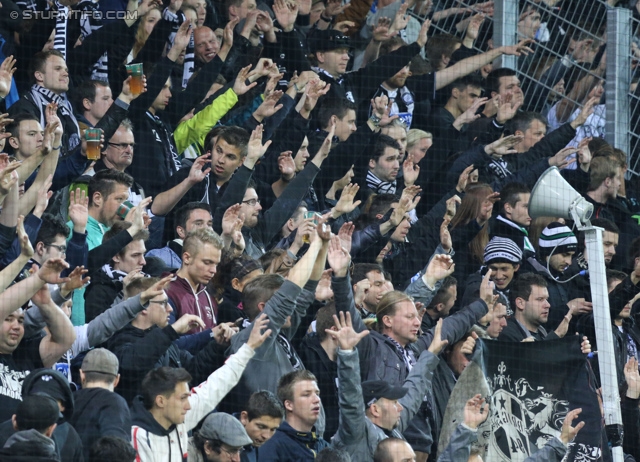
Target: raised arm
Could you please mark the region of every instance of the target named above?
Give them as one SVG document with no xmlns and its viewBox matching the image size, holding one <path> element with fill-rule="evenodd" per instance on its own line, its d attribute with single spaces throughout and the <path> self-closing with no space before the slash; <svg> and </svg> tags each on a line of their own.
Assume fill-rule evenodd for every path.
<svg viewBox="0 0 640 462">
<path fill-rule="evenodd" d="M 454 81 L 473 72 L 490 63 L 503 54 L 508 55 L 513 55 L 517 56 L 526 55 L 534 51 L 527 46 L 533 40 L 523 40 L 516 45 L 499 47 L 482 54 L 470 57 L 460 61 L 452 66 L 436 72 L 436 89 L 442 89 Z"/>
<path fill-rule="evenodd" d="M 0 292 L 3 292 L 6 288 L 10 286 L 20 272 L 28 262 L 33 255 L 34 251 L 28 236 L 25 231 L 24 226 L 24 216 L 18 217 L 17 232 L 21 250 L 19 256 L 15 259 L 0 272 Z M 0 308 L 0 313 L 2 312 Z"/>
</svg>

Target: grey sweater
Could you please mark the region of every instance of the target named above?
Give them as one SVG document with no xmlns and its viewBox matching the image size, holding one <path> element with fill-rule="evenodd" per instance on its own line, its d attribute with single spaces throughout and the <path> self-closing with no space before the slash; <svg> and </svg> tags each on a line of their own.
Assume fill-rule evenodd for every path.
<svg viewBox="0 0 640 462">
<path fill-rule="evenodd" d="M 345 351 L 338 349 L 338 378 L 340 385 L 339 390 L 340 424 L 337 432 L 332 439 L 332 445 L 338 448 L 346 450 L 350 455 L 353 462 L 370 462 L 379 442 L 387 438 L 387 433 L 381 428 L 377 426 L 366 417 L 361 385 L 358 354 L 358 350 Z M 427 390 L 430 386 L 434 371 L 439 362 L 439 358 L 428 351 L 424 351 L 404 382 L 402 386 L 408 389 L 407 394 L 398 401 L 403 407 L 399 424 L 391 432 L 391 436 L 403 439 L 402 433 L 406 428 L 419 409 Z"/>
</svg>

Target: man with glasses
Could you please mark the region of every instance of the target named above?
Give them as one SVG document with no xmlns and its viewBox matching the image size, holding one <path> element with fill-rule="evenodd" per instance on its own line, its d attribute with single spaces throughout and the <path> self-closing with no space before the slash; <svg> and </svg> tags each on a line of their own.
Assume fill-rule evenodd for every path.
<svg viewBox="0 0 640 462">
<path fill-rule="evenodd" d="M 133 297 L 145 295 L 146 302 L 143 308 L 130 323 L 111 337 L 106 343 L 106 347 L 116 355 L 120 366 L 121 382 L 116 391 L 130 403 L 138 392 L 145 374 L 157 366 L 184 367 L 193 377 L 193 383 L 199 383 L 205 380 L 209 374 L 223 363 L 223 350 L 219 346 L 234 332 L 225 324 L 217 327 L 212 331 L 209 341 L 202 346 L 197 354 L 192 354 L 178 345 L 175 341 L 190 330 L 194 326 L 202 327 L 204 324 L 198 316 L 191 314 L 184 315 L 171 325 L 170 321 L 173 308 L 169 303 L 166 290 L 156 290 L 152 293 L 155 288 L 162 287 L 166 289 L 165 284 L 171 279 L 167 278 L 161 280 L 157 278 L 142 278 L 134 280 L 130 285 L 128 290 Z"/>
<path fill-rule="evenodd" d="M 95 164 L 93 170 L 72 184 L 70 190 L 74 190 L 79 187 L 86 190 L 84 184 L 89 182 L 90 177 L 103 170 L 111 170 L 125 173 L 132 163 L 136 144 L 134 138 L 132 122 L 128 119 L 124 119 L 112 137 L 108 141 L 100 159 Z M 203 180 L 208 172 L 202 170 L 207 162 L 208 157 L 202 155 L 193 165 L 183 180 L 171 188 L 154 197 L 149 211 L 151 217 L 157 217 L 150 227 L 151 237 L 150 247 L 155 248 L 162 246 L 162 233 L 164 224 L 160 218 L 170 213 L 188 191 L 194 186 Z M 145 197 L 145 192 L 141 185 L 134 181 L 129 191 L 128 200 L 132 205 L 137 206 Z"/>
</svg>

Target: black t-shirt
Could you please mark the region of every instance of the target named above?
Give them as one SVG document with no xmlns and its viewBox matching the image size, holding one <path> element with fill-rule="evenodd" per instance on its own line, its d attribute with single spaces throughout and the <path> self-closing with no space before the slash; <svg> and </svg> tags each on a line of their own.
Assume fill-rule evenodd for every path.
<svg viewBox="0 0 640 462">
<path fill-rule="evenodd" d="M 15 412 L 16 407 L 22 399 L 22 386 L 24 378 L 32 371 L 44 367 L 40 357 L 39 348 L 42 337 L 27 340 L 23 340 L 12 354 L 0 354 L 0 422 L 10 419 Z"/>
</svg>

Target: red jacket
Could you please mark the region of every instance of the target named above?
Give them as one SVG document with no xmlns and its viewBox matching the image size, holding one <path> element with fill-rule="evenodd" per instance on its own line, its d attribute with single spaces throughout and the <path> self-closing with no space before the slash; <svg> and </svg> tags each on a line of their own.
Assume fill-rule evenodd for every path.
<svg viewBox="0 0 640 462">
<path fill-rule="evenodd" d="M 193 290 L 188 281 L 176 275 L 175 279 L 171 281 L 166 292 L 172 307 L 173 307 L 176 320 L 185 314 L 194 314 L 200 317 L 203 321 L 205 325 L 205 330 L 198 327 L 190 330 L 188 334 L 197 333 L 216 326 L 217 304 L 210 296 L 207 292 L 204 285 L 199 285 L 197 289 L 197 293 Z"/>
</svg>

